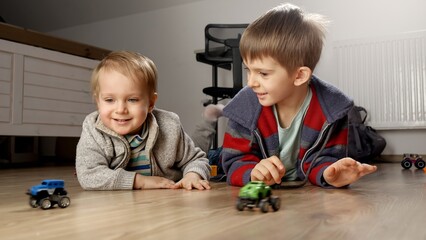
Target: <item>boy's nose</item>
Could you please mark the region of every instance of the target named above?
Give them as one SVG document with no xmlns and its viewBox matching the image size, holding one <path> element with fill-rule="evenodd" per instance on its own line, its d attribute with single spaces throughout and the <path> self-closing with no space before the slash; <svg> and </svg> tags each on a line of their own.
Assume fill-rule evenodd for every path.
<svg viewBox="0 0 426 240">
<path fill-rule="evenodd" d="M 248 74 L 247 77 L 247 86 L 251 88 L 258 86 L 258 83 L 252 74 Z"/>
<path fill-rule="evenodd" d="M 117 113 L 121 113 L 122 114 L 127 113 L 127 107 L 125 103 L 120 103 L 120 101 L 117 105 L 116 111 Z"/>
</svg>

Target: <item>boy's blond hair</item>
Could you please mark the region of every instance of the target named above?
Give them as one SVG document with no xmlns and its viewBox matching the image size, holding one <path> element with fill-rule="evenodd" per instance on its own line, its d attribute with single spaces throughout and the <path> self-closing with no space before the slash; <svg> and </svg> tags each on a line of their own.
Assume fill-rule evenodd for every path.
<svg viewBox="0 0 426 240">
<path fill-rule="evenodd" d="M 99 71 L 114 70 L 128 77 L 134 81 L 138 83 L 142 83 L 142 86 L 146 86 L 148 92 L 151 96 L 157 92 L 157 69 L 153 61 L 146 57 L 140 54 L 135 52 L 123 51 L 116 51 L 109 54 L 103 59 L 93 71 L 91 79 L 91 89 L 93 97 L 97 98 L 99 91 Z"/>
<path fill-rule="evenodd" d="M 242 36 L 240 44 L 240 49 L 242 57 L 246 62 L 252 60 L 259 59 L 265 57 L 271 57 L 280 63 L 284 68 L 291 73 L 299 67 L 305 66 L 310 68 L 313 71 L 320 58 L 324 40 L 327 22 L 323 16 L 316 14 L 308 14 L 303 12 L 299 7 L 289 4 L 282 4 L 270 10 L 263 15 L 248 26 Z"/>
</svg>

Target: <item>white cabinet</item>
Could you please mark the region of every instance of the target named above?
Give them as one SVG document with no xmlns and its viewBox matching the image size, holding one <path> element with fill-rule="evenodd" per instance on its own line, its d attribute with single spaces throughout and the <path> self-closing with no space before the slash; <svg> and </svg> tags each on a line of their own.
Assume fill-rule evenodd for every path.
<svg viewBox="0 0 426 240">
<path fill-rule="evenodd" d="M 90 78 L 92 70 L 99 61 L 46 49 L 0 39 L 0 135 L 27 136 L 80 136 L 82 122 L 85 116 L 96 109 L 90 93 Z"/>
</svg>

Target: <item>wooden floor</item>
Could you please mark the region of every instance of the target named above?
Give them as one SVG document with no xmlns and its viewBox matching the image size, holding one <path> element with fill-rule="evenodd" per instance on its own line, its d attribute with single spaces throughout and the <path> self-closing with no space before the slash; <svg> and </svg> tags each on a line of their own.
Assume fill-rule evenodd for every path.
<svg viewBox="0 0 426 240">
<path fill-rule="evenodd" d="M 378 164 L 378 172 L 364 178 L 347 189 L 322 189 L 311 185 L 296 189 L 274 190 L 273 194 L 281 196 L 281 209 L 277 212 L 263 213 L 257 209 L 240 212 L 236 210 L 235 203 L 239 188 L 227 186 L 223 183 L 213 183 L 213 189 L 208 191 L 164 190 L 126 191 L 83 191 L 78 184 L 72 167 L 52 167 L 0 170 L 0 239 L 164 239 L 302 239 L 426 239 L 426 174 L 421 170 L 403 170 L 397 162 Z M 56 178 L 65 179 L 72 205 L 63 209 L 57 207 L 47 210 L 30 207 L 28 203 L 29 198 L 25 193 L 28 188 L 47 178 Z"/>
</svg>

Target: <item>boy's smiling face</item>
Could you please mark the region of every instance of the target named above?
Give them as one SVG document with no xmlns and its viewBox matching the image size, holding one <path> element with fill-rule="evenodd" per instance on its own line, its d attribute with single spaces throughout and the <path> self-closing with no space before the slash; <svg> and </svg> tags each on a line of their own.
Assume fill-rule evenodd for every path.
<svg viewBox="0 0 426 240">
<path fill-rule="evenodd" d="M 249 61 L 244 61 L 247 71 L 247 77 L 248 85 L 257 95 L 259 101 L 262 106 L 271 106 L 276 104 L 285 103 L 286 101 L 290 101 L 297 92 L 295 82 L 297 73 L 289 74 L 287 70 L 271 57 L 263 57 L 256 59 L 249 59 Z"/>
<path fill-rule="evenodd" d="M 142 83 L 135 81 L 120 73 L 114 70 L 101 70 L 99 73 L 98 85 L 99 83 L 99 92 L 96 99 L 99 115 L 104 125 L 115 132 L 121 135 L 132 134 L 140 134 L 141 128 L 146 119 L 148 114 L 154 106 L 157 96 L 155 93 L 152 97 L 148 92 L 146 86 L 141 86 Z"/>
</svg>

